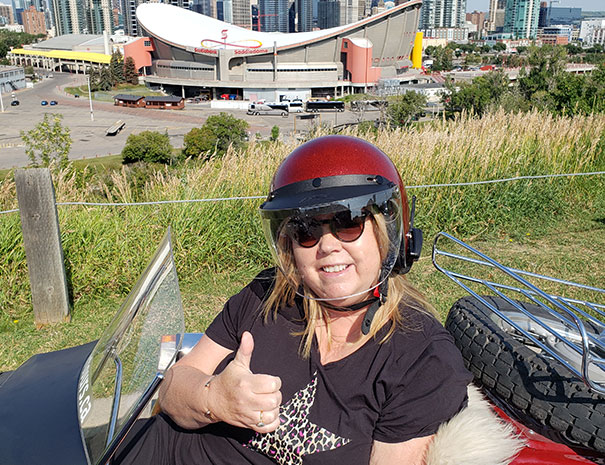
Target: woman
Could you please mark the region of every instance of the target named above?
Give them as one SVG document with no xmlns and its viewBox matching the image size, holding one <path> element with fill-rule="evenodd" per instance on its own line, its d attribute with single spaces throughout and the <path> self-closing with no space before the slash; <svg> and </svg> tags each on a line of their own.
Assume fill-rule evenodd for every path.
<svg viewBox="0 0 605 465">
<path fill-rule="evenodd" d="M 373 145 L 354 137 L 326 136 L 311 141 L 294 150 L 277 169 L 268 198 L 260 207 L 265 233 L 278 267 L 263 272 L 238 294 L 230 299 L 195 348 L 169 371 L 159 394 L 163 413 L 154 418 L 142 438 L 117 457 L 125 463 L 216 464 L 420 464 L 436 429 L 466 405 L 466 386 L 471 379 L 450 337 L 432 314 L 428 303 L 402 278 L 419 254 L 421 233 L 411 227 L 404 186 L 392 161 Z"/>
</svg>

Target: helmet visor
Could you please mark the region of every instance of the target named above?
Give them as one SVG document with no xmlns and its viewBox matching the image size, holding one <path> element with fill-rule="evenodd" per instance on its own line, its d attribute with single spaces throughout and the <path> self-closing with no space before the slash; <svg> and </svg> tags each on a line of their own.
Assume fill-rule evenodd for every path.
<svg viewBox="0 0 605 465">
<path fill-rule="evenodd" d="M 397 259 L 403 238 L 402 207 L 399 190 L 395 185 L 388 188 L 359 196 L 339 200 L 331 199 L 329 203 L 292 208 L 270 209 L 261 208 L 261 214 L 263 229 L 273 257 L 279 269 L 297 292 L 303 297 L 321 301 L 340 300 L 366 294 L 384 281 L 390 274 Z M 380 256 L 380 266 L 369 287 L 353 294 L 341 295 L 327 298 L 311 295 L 303 295 L 301 288 L 303 280 L 296 267 L 293 250 L 293 242 L 304 248 L 311 248 L 317 245 L 323 234 L 331 234 L 343 243 L 349 243 L 358 240 L 368 226 L 373 228 Z"/>
</svg>

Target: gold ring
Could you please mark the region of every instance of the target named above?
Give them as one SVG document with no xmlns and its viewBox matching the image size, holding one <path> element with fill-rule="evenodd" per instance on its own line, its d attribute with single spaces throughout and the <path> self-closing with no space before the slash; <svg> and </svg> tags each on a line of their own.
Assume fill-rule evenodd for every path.
<svg viewBox="0 0 605 465">
<path fill-rule="evenodd" d="M 255 425 L 260 428 L 261 428 L 265 426 L 265 423 L 263 421 L 263 411 L 261 410 L 259 414 L 259 417 L 260 421 Z"/>
</svg>

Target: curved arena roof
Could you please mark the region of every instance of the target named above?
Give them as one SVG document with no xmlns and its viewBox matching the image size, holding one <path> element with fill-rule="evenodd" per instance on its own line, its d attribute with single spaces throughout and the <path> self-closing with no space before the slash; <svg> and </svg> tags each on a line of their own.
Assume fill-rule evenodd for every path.
<svg viewBox="0 0 605 465">
<path fill-rule="evenodd" d="M 259 32 L 246 29 L 188 10 L 167 4 L 159 3 L 145 3 L 138 6 L 136 13 L 138 21 L 149 34 L 165 42 L 175 46 L 202 52 L 223 49 L 239 50 L 246 49 L 252 52 L 257 48 L 259 53 L 266 52 L 275 45 L 279 48 L 287 48 L 334 36 L 353 28 L 383 20 L 396 13 L 413 5 L 420 4 L 422 0 L 411 0 L 398 6 L 352 24 L 316 31 L 284 34 L 276 32 Z"/>
</svg>

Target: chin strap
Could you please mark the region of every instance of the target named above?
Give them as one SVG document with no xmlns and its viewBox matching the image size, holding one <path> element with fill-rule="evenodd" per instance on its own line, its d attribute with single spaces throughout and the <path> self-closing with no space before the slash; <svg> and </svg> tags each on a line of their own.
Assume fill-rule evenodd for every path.
<svg viewBox="0 0 605 465">
<path fill-rule="evenodd" d="M 388 290 L 388 280 L 386 280 L 374 289 L 374 296 L 366 300 L 350 306 L 337 306 L 325 301 L 320 302 L 321 305 L 328 308 L 339 311 L 355 311 L 370 305 L 364 316 L 361 328 L 362 334 L 366 335 L 368 334 L 374 317 L 377 311 L 384 302 L 386 302 Z"/>
<path fill-rule="evenodd" d="M 363 320 L 361 330 L 362 334 L 366 335 L 369 333 L 372 322 L 375 315 L 380 306 L 386 302 L 388 291 L 388 279 L 385 279 L 374 291 L 374 300 L 366 312 Z"/>
</svg>

